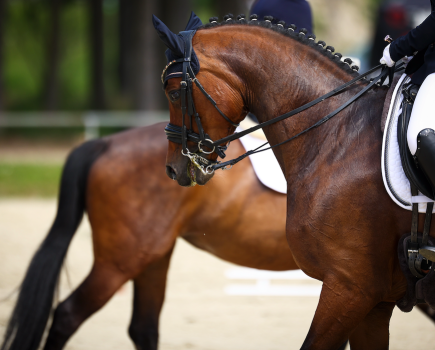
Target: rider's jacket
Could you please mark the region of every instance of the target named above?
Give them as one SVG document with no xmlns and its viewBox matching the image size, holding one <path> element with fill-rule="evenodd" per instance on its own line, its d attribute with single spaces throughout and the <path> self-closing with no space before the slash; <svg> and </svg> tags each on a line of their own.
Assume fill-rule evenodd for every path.
<svg viewBox="0 0 435 350">
<path fill-rule="evenodd" d="M 406 72 L 408 74 L 413 74 L 412 78 L 412 82 L 416 84 L 422 84 L 427 76 L 435 72 L 435 0 L 431 0 L 432 10 L 431 14 L 418 26 L 406 35 L 395 40 L 390 46 L 390 55 L 392 60 L 396 62 L 405 56 L 413 56 L 416 51 L 418 52 L 408 66 Z"/>
<path fill-rule="evenodd" d="M 305 0 L 256 0 L 251 9 L 251 14 L 257 14 L 260 20 L 263 20 L 264 16 L 273 16 L 278 21 L 282 20 L 286 22 L 287 25 L 294 24 L 300 29 L 305 28 L 311 34 L 313 33 L 312 24 L 312 15 L 309 3 Z"/>
</svg>

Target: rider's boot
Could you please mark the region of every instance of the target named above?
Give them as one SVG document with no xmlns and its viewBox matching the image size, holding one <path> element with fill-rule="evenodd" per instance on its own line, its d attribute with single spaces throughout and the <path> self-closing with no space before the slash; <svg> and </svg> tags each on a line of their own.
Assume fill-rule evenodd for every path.
<svg viewBox="0 0 435 350">
<path fill-rule="evenodd" d="M 432 187 L 432 192 L 435 193 L 435 130 L 428 128 L 421 130 L 417 137 L 417 150 L 414 156 L 418 166 L 423 172 L 430 183 Z"/>
</svg>

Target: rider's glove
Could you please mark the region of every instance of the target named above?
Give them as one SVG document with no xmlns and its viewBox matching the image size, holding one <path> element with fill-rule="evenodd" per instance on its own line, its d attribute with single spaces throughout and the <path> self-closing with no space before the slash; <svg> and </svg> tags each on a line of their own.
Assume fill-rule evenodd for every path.
<svg viewBox="0 0 435 350">
<path fill-rule="evenodd" d="M 388 67 L 392 67 L 395 63 L 391 58 L 390 53 L 390 45 L 389 45 L 384 49 L 383 54 L 383 56 L 380 61 L 381 64 L 384 64 L 388 66 Z"/>
</svg>

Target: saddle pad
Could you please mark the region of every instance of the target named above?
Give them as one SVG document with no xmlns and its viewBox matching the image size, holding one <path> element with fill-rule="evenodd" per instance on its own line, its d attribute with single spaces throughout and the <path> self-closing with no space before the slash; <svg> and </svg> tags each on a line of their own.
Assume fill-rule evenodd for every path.
<svg viewBox="0 0 435 350">
<path fill-rule="evenodd" d="M 287 193 L 287 183 L 280 167 L 272 150 L 269 150 L 248 156 L 259 181 L 268 188 L 280 193 Z M 258 147 L 268 141 L 261 129 L 253 133 L 245 136 L 240 139 L 241 142 L 246 151 L 248 151 Z M 249 120 L 245 120 L 235 131 L 239 132 L 257 124 Z"/>
<path fill-rule="evenodd" d="M 385 125 L 385 130 L 383 138 L 381 164 L 383 180 L 385 187 L 392 200 L 401 207 L 408 210 L 412 210 L 412 203 L 419 203 L 419 213 L 425 213 L 426 209 L 426 203 L 434 201 L 419 193 L 418 197 L 412 197 L 409 181 L 404 173 L 401 161 L 398 141 L 397 136 L 397 126 L 399 117 L 402 112 L 401 104 L 403 100 L 403 96 L 401 92 L 402 86 L 410 81 L 409 77 L 403 74 L 396 86 L 395 90 L 392 97 L 387 118 Z"/>
</svg>

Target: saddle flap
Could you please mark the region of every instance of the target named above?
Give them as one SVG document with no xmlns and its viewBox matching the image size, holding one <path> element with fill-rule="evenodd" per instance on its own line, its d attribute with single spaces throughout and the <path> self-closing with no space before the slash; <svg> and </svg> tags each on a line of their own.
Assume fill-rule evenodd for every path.
<svg viewBox="0 0 435 350">
<path fill-rule="evenodd" d="M 412 186 L 414 186 L 424 195 L 429 198 L 434 199 L 432 189 L 430 184 L 421 170 L 417 168 L 413 157 L 409 150 L 407 143 L 407 133 L 408 127 L 413 105 L 413 99 L 414 99 L 419 88 L 415 85 L 411 85 L 404 88 L 405 99 L 402 106 L 402 113 L 399 118 L 397 128 L 397 134 L 401 161 L 404 171 Z"/>
</svg>

